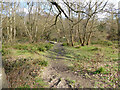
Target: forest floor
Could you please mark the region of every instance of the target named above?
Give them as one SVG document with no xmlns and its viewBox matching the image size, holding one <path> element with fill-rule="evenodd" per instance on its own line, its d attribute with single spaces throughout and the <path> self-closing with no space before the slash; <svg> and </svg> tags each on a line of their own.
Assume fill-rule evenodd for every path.
<svg viewBox="0 0 120 90">
<path fill-rule="evenodd" d="M 49 61 L 49 66 L 45 68 L 44 72 L 43 70 L 43 74 L 42 76 L 44 77 L 42 77 L 44 81 L 48 83 L 50 88 L 53 88 L 51 87 L 56 88 L 81 88 L 85 87 L 88 88 L 93 86 L 94 84 L 95 83 L 88 78 L 87 79 L 82 76 L 78 75 L 76 72 L 72 72 L 69 67 L 70 63 L 69 61 L 66 61 L 66 57 L 64 56 L 66 53 L 64 47 L 60 44 L 58 43 L 54 45 L 53 49 L 52 49 L 47 53 L 50 54 L 45 57 L 50 58 Z"/>
<path fill-rule="evenodd" d="M 37 45 L 25 44 L 16 45 L 16 44 L 11 47 L 10 45 L 5 45 L 4 47 L 4 51 L 3 64 L 7 78 L 8 82 L 10 88 L 41 88 L 39 87 L 46 88 L 114 88 L 118 87 L 119 84 L 118 79 L 118 51 L 116 47 L 116 45 L 108 46 L 96 44 L 94 45 L 80 47 L 78 48 L 66 46 L 61 46 L 63 45 L 59 43 L 55 43 L 52 48 L 46 51 L 43 51 L 47 49 L 45 49 L 41 44 Z M 39 46 L 42 46 L 42 47 L 43 48 L 39 47 L 40 52 L 39 50 L 35 48 Z M 44 47 L 49 48 L 49 44 Z"/>
<path fill-rule="evenodd" d="M 118 68 L 117 64 L 116 59 L 112 59 L 115 58 L 117 57 L 114 54 L 113 57 L 109 56 L 103 56 L 106 55 L 102 53 L 102 51 L 99 46 L 99 50 L 97 45 L 97 47 L 93 46 L 91 47 L 90 45 L 89 49 L 84 50 L 86 49 L 84 48 L 77 49 L 70 47 L 65 47 L 58 43 L 54 45 L 53 49 L 50 50 L 46 56 L 48 59 L 49 57 L 49 65 L 43 72 L 43 80 L 49 84 L 49 87 L 60 88 L 96 88 L 101 87 L 106 88 L 104 87 L 115 88 L 117 85 L 117 68 Z M 118 53 L 114 49 L 113 53 L 116 54 Z M 103 60 L 105 59 L 110 59 L 112 60 Z M 107 51 L 110 52 L 110 49 Z M 116 71 L 112 71 L 112 69 L 114 70 Z M 104 50 L 103 52 L 106 53 Z M 100 53 L 99 51 L 100 49 Z M 110 70 L 111 68 L 111 72 Z"/>
</svg>

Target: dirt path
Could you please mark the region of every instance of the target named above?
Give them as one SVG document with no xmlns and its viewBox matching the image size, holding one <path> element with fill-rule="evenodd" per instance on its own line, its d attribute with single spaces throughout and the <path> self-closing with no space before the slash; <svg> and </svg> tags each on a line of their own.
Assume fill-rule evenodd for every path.
<svg viewBox="0 0 120 90">
<path fill-rule="evenodd" d="M 45 69 L 42 74 L 42 77 L 44 81 L 48 83 L 49 87 L 58 88 L 89 88 L 93 87 L 94 84 L 92 80 L 91 82 L 90 79 L 83 78 L 83 76 L 81 76 L 76 73 L 69 70 L 68 66 L 69 62 L 66 61 L 64 57 L 65 51 L 63 46 L 61 46 L 58 42 L 57 45 L 56 43 L 51 51 L 52 52 L 54 53 L 50 53 L 49 59 L 49 63 L 50 63 L 48 67 L 46 68 Z M 56 54 L 56 58 L 55 56 Z"/>
</svg>

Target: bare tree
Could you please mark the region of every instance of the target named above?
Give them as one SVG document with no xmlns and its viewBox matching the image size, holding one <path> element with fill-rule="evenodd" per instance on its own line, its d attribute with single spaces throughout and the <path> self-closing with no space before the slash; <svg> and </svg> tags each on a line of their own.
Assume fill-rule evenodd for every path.
<svg viewBox="0 0 120 90">
<path fill-rule="evenodd" d="M 104 3 L 103 1 L 99 2 L 97 1 L 93 3 L 91 0 L 85 5 L 84 4 L 85 11 L 83 10 L 77 10 L 75 9 L 71 6 L 70 5 L 67 0 L 66 2 L 63 0 L 64 4 L 69 8 L 69 11 L 74 12 L 78 14 L 82 13 L 85 14 L 84 20 L 85 20 L 83 31 L 83 36 L 82 41 L 80 38 L 81 42 L 81 45 L 84 46 L 87 39 L 86 38 L 87 33 L 86 35 L 86 29 L 89 21 L 93 16 L 102 11 L 103 11 L 108 2 L 108 1 Z M 71 45 L 73 46 L 73 43 L 74 39 L 73 41 L 73 37 L 72 33 L 73 35 L 73 30 L 74 26 L 81 22 L 83 19 L 82 17 L 79 21 L 75 22 L 71 19 L 69 14 L 70 14 L 69 12 L 68 16 L 58 3 L 54 1 L 51 1 L 49 2 L 53 4 L 51 5 L 55 5 L 59 12 L 57 16 L 56 17 L 54 26 L 56 23 L 57 19 L 60 14 L 61 16 L 61 12 L 64 14 L 67 19 L 71 22 L 73 22 L 73 25 L 71 25 L 70 34 L 71 41 L 70 39 L 71 43 L 72 41 Z M 74 3 L 72 3 L 70 4 L 74 6 Z"/>
</svg>

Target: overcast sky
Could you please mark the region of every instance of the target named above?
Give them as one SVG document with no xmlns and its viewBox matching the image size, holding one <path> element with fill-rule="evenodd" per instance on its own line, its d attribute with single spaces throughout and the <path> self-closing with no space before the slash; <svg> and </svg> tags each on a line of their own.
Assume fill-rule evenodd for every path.
<svg viewBox="0 0 120 90">
<path fill-rule="evenodd" d="M 115 4 L 116 6 L 115 5 L 116 9 L 118 7 L 118 3 L 120 0 L 109 0 L 109 2 L 111 2 Z"/>
<path fill-rule="evenodd" d="M 120 0 L 110 0 L 108 1 L 114 4 L 115 4 L 115 8 L 118 9 L 118 3 Z M 106 16 L 106 14 L 99 14 L 98 17 L 101 18 L 105 18 Z"/>
<path fill-rule="evenodd" d="M 116 9 L 118 8 L 118 3 L 120 0 L 108 0 L 109 1 L 109 3 L 113 3 L 115 6 Z M 21 11 L 23 11 L 24 8 L 24 12 L 28 13 L 28 11 L 26 7 L 22 8 Z M 99 16 L 100 18 L 104 18 L 106 15 L 103 14 L 99 14 Z M 107 0 L 98 0 L 98 1 L 107 1 Z M 23 1 L 26 2 L 26 0 L 22 0 Z M 56 0 L 56 1 L 61 1 L 61 0 Z M 31 1 L 31 0 L 27 0 L 27 1 Z M 47 0 L 43 0 L 43 1 L 47 1 Z M 72 1 L 72 0 L 68 0 L 68 1 Z M 84 1 L 84 0 L 80 0 L 80 1 Z M 85 1 L 89 1 L 89 0 L 85 0 Z M 34 0 L 36 2 L 37 0 Z M 96 1 L 96 0 L 93 0 L 93 1 Z M 5 0 L 6 2 L 7 0 Z M 79 2 L 79 0 L 77 0 Z M 26 6 L 26 5 L 23 5 Z M 15 0 L 14 1 L 15 1 Z M 21 0 L 20 0 L 21 1 Z M 42 0 L 41 0 L 42 1 Z M 74 0 L 75 1 L 75 0 Z"/>
</svg>

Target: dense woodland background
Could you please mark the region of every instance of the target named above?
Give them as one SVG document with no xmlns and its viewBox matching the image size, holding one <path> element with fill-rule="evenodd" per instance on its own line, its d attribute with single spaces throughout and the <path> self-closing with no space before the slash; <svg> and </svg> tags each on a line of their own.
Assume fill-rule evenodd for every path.
<svg viewBox="0 0 120 90">
<path fill-rule="evenodd" d="M 78 3 L 79 2 L 67 2 L 66 0 L 62 0 L 64 1 L 56 4 L 60 5 L 57 7 L 49 1 L 47 2 L 37 2 L 39 3 L 31 2 L 25 3 L 21 2 L 9 3 L 1 3 L 2 21 L 2 33 L 3 33 L 2 37 L 3 43 L 8 42 L 15 42 L 21 40 L 23 40 L 28 41 L 32 43 L 37 42 L 48 40 L 67 42 L 70 45 L 75 45 L 76 42 L 83 46 L 91 43 L 91 41 L 102 40 L 108 40 L 113 41 L 117 40 L 118 24 L 118 18 L 117 14 L 118 10 L 113 7 L 116 6 L 111 3 L 103 1 L 94 2 L 94 1 L 87 2 L 87 3 L 83 1 Z M 60 11 L 59 9 L 60 6 Z"/>
</svg>

